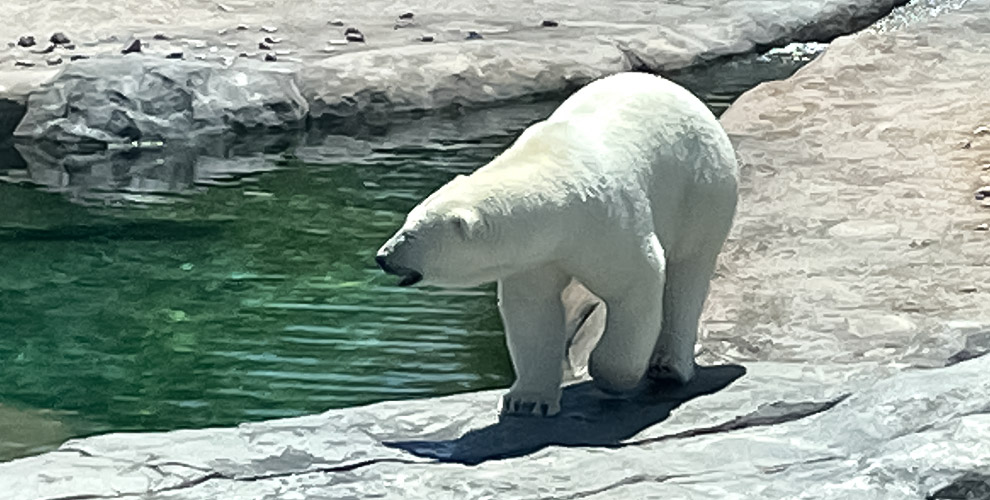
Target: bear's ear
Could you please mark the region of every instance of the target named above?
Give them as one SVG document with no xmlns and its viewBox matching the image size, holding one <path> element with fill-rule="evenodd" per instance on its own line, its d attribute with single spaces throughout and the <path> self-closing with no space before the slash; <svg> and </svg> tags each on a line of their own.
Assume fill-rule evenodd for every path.
<svg viewBox="0 0 990 500">
<path fill-rule="evenodd" d="M 460 234 L 465 239 L 470 239 L 478 236 L 483 226 L 481 215 L 477 210 L 469 208 L 460 208 L 452 210 L 452 219 Z"/>
</svg>

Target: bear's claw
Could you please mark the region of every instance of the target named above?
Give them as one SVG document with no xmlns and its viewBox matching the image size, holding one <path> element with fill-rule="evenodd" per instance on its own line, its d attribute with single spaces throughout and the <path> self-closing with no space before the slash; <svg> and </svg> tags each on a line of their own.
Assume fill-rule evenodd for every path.
<svg viewBox="0 0 990 500">
<path fill-rule="evenodd" d="M 503 396 L 501 403 L 500 414 L 505 415 L 528 415 L 546 417 L 555 416 L 560 410 L 559 395 L 552 396 L 548 396 L 536 393 L 517 393 L 510 390 L 507 394 Z"/>
</svg>

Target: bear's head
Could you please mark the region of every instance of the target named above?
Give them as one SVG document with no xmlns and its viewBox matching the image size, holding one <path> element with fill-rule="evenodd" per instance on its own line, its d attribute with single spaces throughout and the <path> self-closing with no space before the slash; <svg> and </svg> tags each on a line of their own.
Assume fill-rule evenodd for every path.
<svg viewBox="0 0 990 500">
<path fill-rule="evenodd" d="M 518 270 L 519 265 L 525 262 L 531 235 L 520 234 L 526 224 L 500 210 L 493 210 L 482 202 L 491 195 L 485 188 L 479 189 L 459 175 L 410 211 L 403 225 L 377 252 L 376 261 L 385 272 L 400 277 L 399 286 L 410 286 L 421 281 L 426 284 L 450 287 L 471 287 L 495 281 Z"/>
</svg>

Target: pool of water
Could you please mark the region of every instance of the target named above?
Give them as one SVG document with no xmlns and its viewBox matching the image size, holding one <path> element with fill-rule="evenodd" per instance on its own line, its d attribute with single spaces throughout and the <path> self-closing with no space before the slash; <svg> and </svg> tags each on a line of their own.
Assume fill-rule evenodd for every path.
<svg viewBox="0 0 990 500">
<path fill-rule="evenodd" d="M 456 291 L 431 288 L 400 289 L 371 260 L 378 246 L 399 226 L 409 208 L 456 174 L 472 172 L 504 149 L 525 126 L 548 115 L 560 98 L 462 114 L 441 114 L 399 121 L 390 129 L 339 136 L 316 132 L 242 156 L 204 152 L 166 175 L 156 171 L 183 154 L 170 150 L 107 160 L 45 162 L 44 155 L 26 151 L 0 156 L 0 187 L 0 459 L 41 451 L 68 437 L 111 431 L 138 431 L 230 425 L 246 421 L 292 416 L 384 400 L 414 398 L 507 386 L 512 378 L 492 286 Z M 786 77 L 805 62 L 782 56 L 769 62 L 752 59 L 723 63 L 720 71 L 673 75 L 720 112 L 739 94 L 760 81 Z"/>
</svg>

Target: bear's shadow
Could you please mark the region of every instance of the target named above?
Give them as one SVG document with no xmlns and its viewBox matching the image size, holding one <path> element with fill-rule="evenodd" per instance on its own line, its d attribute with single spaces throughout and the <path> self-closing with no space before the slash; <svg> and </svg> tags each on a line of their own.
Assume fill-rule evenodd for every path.
<svg viewBox="0 0 990 500">
<path fill-rule="evenodd" d="M 403 450 L 420 457 L 468 465 L 476 465 L 486 461 L 524 456 L 550 446 L 585 446 L 614 447 L 642 430 L 665 420 L 676 407 L 689 400 L 720 391 L 745 374 L 745 368 L 738 365 L 698 367 L 695 378 L 686 385 L 653 384 L 626 398 L 609 397 L 600 392 L 588 381 L 564 388 L 561 402 L 561 413 L 551 418 L 506 416 L 490 426 L 470 431 L 455 439 L 435 441 L 395 441 L 382 443 L 387 446 Z"/>
</svg>

